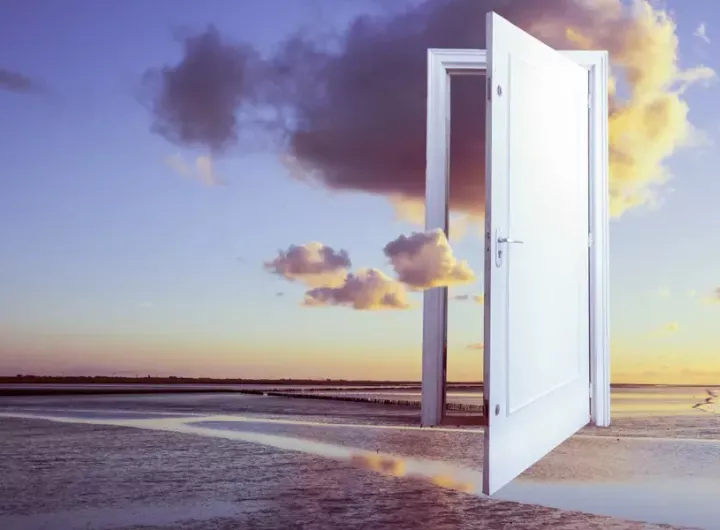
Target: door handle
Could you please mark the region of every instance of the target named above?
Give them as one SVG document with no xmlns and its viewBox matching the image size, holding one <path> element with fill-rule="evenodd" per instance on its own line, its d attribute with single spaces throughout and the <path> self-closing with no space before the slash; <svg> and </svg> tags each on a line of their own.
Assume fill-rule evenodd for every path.
<svg viewBox="0 0 720 530">
<path fill-rule="evenodd" d="M 496 232 L 495 257 L 496 267 L 501 267 L 503 263 L 504 253 L 503 247 L 500 245 L 501 243 L 508 244 L 523 244 L 523 241 L 507 237 L 501 237 L 499 228 Z"/>
<path fill-rule="evenodd" d="M 503 237 L 498 239 L 498 242 L 502 243 L 506 243 L 523 244 L 524 242 L 520 240 L 517 240 L 510 238 Z"/>
</svg>

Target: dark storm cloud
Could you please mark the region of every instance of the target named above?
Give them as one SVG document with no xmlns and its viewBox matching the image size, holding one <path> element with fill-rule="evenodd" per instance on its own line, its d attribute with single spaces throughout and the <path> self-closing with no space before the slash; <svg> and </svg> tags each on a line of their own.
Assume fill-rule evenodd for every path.
<svg viewBox="0 0 720 530">
<path fill-rule="evenodd" d="M 154 72 L 152 78 L 157 89 L 153 104 L 156 131 L 176 143 L 222 149 L 238 142 L 238 113 L 259 102 L 271 107 L 275 115 L 282 110 L 292 117 L 280 128 L 296 174 L 317 181 L 327 188 L 419 199 L 424 195 L 426 80 L 426 55 L 428 47 L 485 47 L 485 14 L 493 9 L 519 23 L 549 16 L 572 6 L 572 0 L 432 0 L 405 12 L 385 17 L 358 16 L 341 38 L 339 50 L 329 51 L 327 46 L 301 33 L 289 38 L 274 55 L 261 62 L 251 46 L 224 44 L 215 28 L 184 40 L 184 57 L 177 65 Z M 484 199 L 483 167 L 484 163 L 484 78 L 478 77 L 457 83 L 453 90 L 451 200 L 455 208 L 475 211 Z"/>
<path fill-rule="evenodd" d="M 655 186 L 668 176 L 662 162 L 688 141 L 692 129 L 687 119 L 687 105 L 678 87 L 715 76 L 711 68 L 678 69 L 677 35 L 672 17 L 651 3 L 614 0 L 428 0 L 398 14 L 357 17 L 331 46 L 302 32 L 285 41 L 273 55 L 261 59 L 251 46 L 224 43 L 213 28 L 198 36 L 185 38 L 183 60 L 148 75 L 155 130 L 175 143 L 219 150 L 240 144 L 270 130 L 293 175 L 335 190 L 359 191 L 422 205 L 424 194 L 426 85 L 426 56 L 428 48 L 486 48 L 485 15 L 491 10 L 557 48 L 607 49 L 627 84 L 627 99 L 619 100 L 613 91 L 617 80 L 611 79 L 610 150 L 610 213 L 619 215 L 629 208 L 652 202 Z M 471 77 L 453 82 L 450 187 L 450 202 L 455 210 L 481 214 L 484 208 L 484 78 Z"/>
<path fill-rule="evenodd" d="M 224 42 L 215 27 L 209 26 L 204 33 L 194 36 L 187 36 L 182 39 L 183 49 L 183 58 L 177 65 L 147 71 L 143 79 L 143 97 L 152 111 L 154 131 L 175 144 L 206 147 L 217 153 L 239 142 L 240 122 L 238 115 L 241 106 L 253 101 L 256 94 L 260 63 L 258 55 L 252 46 L 241 44 L 232 44 Z"/>
<path fill-rule="evenodd" d="M 429 3 L 413 11 L 388 19 L 360 17 L 347 30 L 341 53 L 323 53 L 307 40 L 297 39 L 289 42 L 285 49 L 297 60 L 291 61 L 295 68 L 288 80 L 290 86 L 311 87 L 318 71 L 322 72 L 321 84 L 314 89 L 302 89 L 297 92 L 301 98 L 296 107 L 297 125 L 288 138 L 288 149 L 301 172 L 331 189 L 350 190 L 422 200 L 424 194 L 425 150 L 426 74 L 427 47 L 465 47 L 484 48 L 485 19 L 488 3 L 481 1 L 439 1 Z M 475 76 L 454 84 L 452 104 L 451 169 L 451 204 L 464 209 L 482 204 L 484 193 L 482 169 L 484 162 L 484 78 Z"/>
<path fill-rule="evenodd" d="M 0 90 L 23 94 L 33 93 L 42 91 L 43 87 L 39 82 L 19 72 L 0 68 Z"/>
</svg>

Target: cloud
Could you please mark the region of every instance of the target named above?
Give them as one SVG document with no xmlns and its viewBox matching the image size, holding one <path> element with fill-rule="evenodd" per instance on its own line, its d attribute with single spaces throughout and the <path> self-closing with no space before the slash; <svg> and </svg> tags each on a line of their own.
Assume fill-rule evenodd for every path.
<svg viewBox="0 0 720 530">
<path fill-rule="evenodd" d="M 384 253 L 389 259 L 400 281 L 415 289 L 420 290 L 443 286 L 465 284 L 474 281 L 475 276 L 466 261 L 458 261 L 455 257 L 444 233 L 440 229 L 424 233 L 413 233 L 409 236 L 402 235 L 389 243 L 384 247 Z"/>
<path fill-rule="evenodd" d="M 298 281 L 310 289 L 305 294 L 303 306 L 348 306 L 358 310 L 409 309 L 408 289 L 418 291 L 434 287 L 467 283 L 474 280 L 474 274 L 465 261 L 457 261 L 441 229 L 426 233 L 414 233 L 409 236 L 402 235 L 385 246 L 384 253 L 397 273 L 397 279 L 391 278 L 376 268 L 366 268 L 350 273 L 352 263 L 346 250 L 335 250 L 318 242 L 313 242 L 303 245 L 290 245 L 287 250 L 280 250 L 274 260 L 263 263 L 265 270 L 291 281 Z M 475 295 L 472 299 L 482 301 L 482 295 Z M 464 299 L 470 299 L 470 295 L 464 295 Z"/>
<path fill-rule="evenodd" d="M 335 250 L 318 242 L 311 242 L 304 245 L 290 245 L 287 250 L 280 250 L 275 258 L 271 261 L 264 263 L 264 268 L 269 272 L 281 276 L 290 281 L 297 281 L 309 287 L 342 287 L 346 281 L 348 270 L 352 265 L 347 250 Z"/>
<path fill-rule="evenodd" d="M 196 157 L 194 167 L 190 165 L 179 155 L 173 155 L 166 158 L 165 163 L 184 177 L 197 181 L 208 186 L 220 186 L 222 182 L 213 171 L 213 162 L 211 156 L 201 155 Z"/>
<path fill-rule="evenodd" d="M 191 36 L 177 36 L 183 47 L 183 58 L 176 65 L 148 70 L 143 77 L 140 96 L 151 112 L 153 120 L 152 130 L 175 144 L 208 148 L 213 152 L 221 153 L 240 139 L 241 118 L 237 115 L 241 108 L 254 100 L 258 79 L 256 70 L 259 64 L 257 52 L 251 46 L 244 44 L 232 44 L 224 42 L 215 27 L 209 26 L 202 34 Z"/>
<path fill-rule="evenodd" d="M 702 22 L 694 32 L 693 35 L 708 44 L 710 44 L 710 40 L 708 36 L 707 35 L 707 31 L 706 24 Z"/>
<path fill-rule="evenodd" d="M 484 344 L 482 343 L 472 343 L 467 346 L 468 349 L 477 350 L 484 350 Z"/>
<path fill-rule="evenodd" d="M 225 43 L 213 27 L 199 35 L 183 38 L 184 54 L 179 63 L 149 72 L 144 84 L 152 88 L 148 106 L 153 113 L 154 130 L 175 143 L 222 150 L 270 129 L 293 176 L 331 189 L 380 195 L 408 211 L 424 202 L 426 48 L 485 48 L 485 14 L 492 9 L 550 45 L 560 48 L 609 49 L 613 68 L 610 113 L 610 208 L 614 217 L 639 206 L 656 204 L 661 196 L 660 187 L 670 177 L 665 161 L 692 140 L 693 131 L 684 94 L 689 85 L 716 76 L 709 67 L 680 70 L 677 29 L 671 15 L 646 0 L 534 0 L 432 0 L 418 3 L 404 12 L 383 16 L 360 16 L 350 23 L 332 48 L 302 32 L 290 38 L 264 59 L 250 45 Z M 452 211 L 478 216 L 484 212 L 484 149 L 484 122 L 483 79 L 470 77 L 453 85 L 453 122 L 450 197 Z"/>
<path fill-rule="evenodd" d="M 43 86 L 37 81 L 19 72 L 0 68 L 0 90 L 3 90 L 20 94 L 27 94 L 39 92 L 43 90 Z"/>
<path fill-rule="evenodd" d="M 376 269 L 368 268 L 347 274 L 342 285 L 337 287 L 317 287 L 306 292 L 303 305 L 312 307 L 325 306 L 346 306 L 354 309 L 371 311 L 380 310 L 400 310 L 409 308 L 405 286 Z"/>
</svg>

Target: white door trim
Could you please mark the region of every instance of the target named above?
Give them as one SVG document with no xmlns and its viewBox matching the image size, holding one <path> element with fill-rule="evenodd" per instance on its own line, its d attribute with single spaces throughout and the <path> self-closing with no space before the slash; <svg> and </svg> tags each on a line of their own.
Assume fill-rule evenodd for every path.
<svg viewBox="0 0 720 530">
<path fill-rule="evenodd" d="M 609 60 L 607 51 L 559 51 L 589 70 L 589 99 L 590 225 L 590 367 L 589 382 L 591 390 L 590 421 L 596 426 L 607 427 L 610 423 L 609 281 L 609 153 L 607 124 L 608 108 L 608 76 Z M 442 229 L 449 237 L 449 144 L 450 122 L 450 77 L 458 75 L 484 75 L 487 70 L 487 55 L 485 50 L 465 49 L 428 49 L 426 176 L 426 230 Z M 438 426 L 445 416 L 447 344 L 447 288 L 433 288 L 424 293 L 423 318 L 421 420 L 422 426 Z"/>
</svg>

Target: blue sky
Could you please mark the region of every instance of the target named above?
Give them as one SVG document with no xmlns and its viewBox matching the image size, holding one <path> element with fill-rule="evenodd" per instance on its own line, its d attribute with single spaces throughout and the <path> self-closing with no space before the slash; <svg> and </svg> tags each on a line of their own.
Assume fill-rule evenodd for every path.
<svg viewBox="0 0 720 530">
<path fill-rule="evenodd" d="M 209 186 L 179 174 L 164 162 L 175 154 L 190 162 L 204 151 L 172 144 L 150 131 L 149 111 L 134 98 L 141 74 L 149 68 L 179 62 L 183 50 L 171 33 L 173 27 L 201 31 L 210 23 L 227 39 L 251 42 L 267 55 L 293 30 L 335 27 L 340 32 L 356 13 L 378 10 L 378 2 L 297 2 L 278 0 L 251 3 L 154 1 L 151 5 L 134 0 L 125 2 L 14 2 L 0 19 L 0 69 L 19 72 L 41 83 L 45 90 L 25 95 L 0 90 L 0 250 L 0 372 L 143 373 L 263 377 L 339 377 L 418 378 L 420 365 L 421 311 L 362 312 L 342 307 L 301 308 L 304 287 L 268 273 L 261 265 L 290 245 L 317 241 L 349 252 L 355 267 L 376 267 L 393 274 L 381 249 L 391 240 L 421 227 L 397 220 L 392 204 L 384 197 L 351 192 L 335 192 L 292 179 L 275 152 L 245 152 L 213 157 L 214 171 L 226 186 Z M 684 97 L 690 108 L 689 119 L 705 136 L 705 144 L 680 150 L 666 161 L 673 177 L 662 189 L 660 205 L 633 209 L 611 223 L 613 364 L 619 379 L 720 379 L 718 309 L 705 300 L 718 284 L 720 216 L 717 209 L 720 123 L 717 107 L 718 85 L 710 83 L 690 87 Z M 676 24 L 681 65 L 720 68 L 714 32 L 720 25 L 720 8 L 712 1 L 667 2 Z M 455 302 L 450 309 L 450 377 L 480 379 L 481 353 L 466 346 L 482 340 L 482 308 L 471 302 Z M 452 243 L 454 253 L 482 273 L 482 242 L 472 233 Z M 481 276 L 476 284 L 452 289 L 452 293 L 481 294 Z M 675 321 L 677 332 L 658 334 L 654 331 Z M 703 22 L 709 42 L 693 34 Z"/>
</svg>

